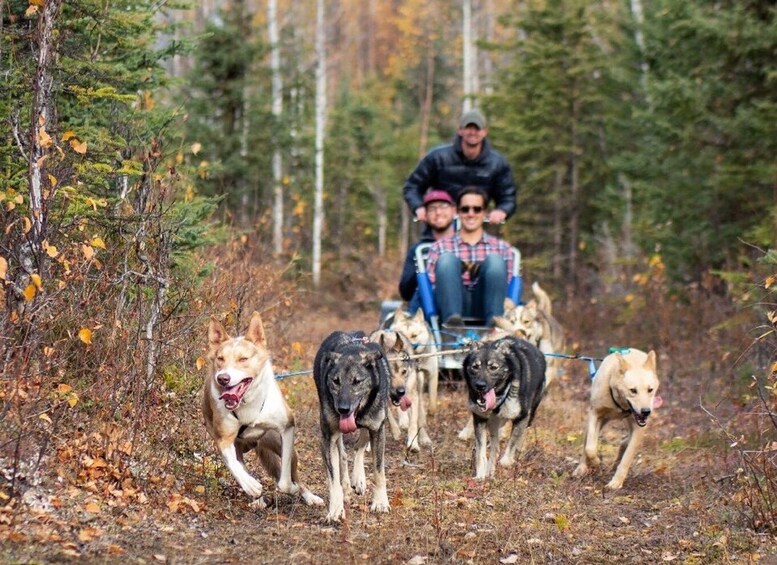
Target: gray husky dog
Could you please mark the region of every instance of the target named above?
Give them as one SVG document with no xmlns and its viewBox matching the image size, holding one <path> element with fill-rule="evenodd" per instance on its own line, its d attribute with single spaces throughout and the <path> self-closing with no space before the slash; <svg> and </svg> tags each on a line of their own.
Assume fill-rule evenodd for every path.
<svg viewBox="0 0 777 565">
<path fill-rule="evenodd" d="M 496 460 L 499 449 L 499 429 L 507 420 L 512 422 L 512 432 L 503 456 L 499 461 L 500 466 L 511 467 L 523 443 L 525 430 L 532 422 L 536 411 L 543 397 L 546 365 L 544 356 L 537 347 L 524 340 L 510 336 L 494 341 L 484 342 L 465 357 L 463 371 L 468 390 L 469 408 L 473 415 L 475 438 L 475 479 L 483 479 L 494 474 Z M 487 436 L 491 436 L 489 455 L 486 459 Z"/>
<path fill-rule="evenodd" d="M 384 465 L 385 429 L 388 407 L 390 371 L 385 353 L 378 343 L 370 342 L 363 332 L 347 333 L 338 331 L 329 335 L 318 349 L 314 364 L 314 377 L 320 404 L 321 448 L 329 490 L 328 522 L 340 521 L 345 515 L 345 494 L 352 486 L 358 495 L 366 491 L 364 460 L 367 443 L 370 442 L 374 465 L 374 488 L 371 510 L 375 512 L 388 512 L 389 508 Z M 357 431 L 359 435 L 355 450 L 352 473 L 349 478 L 343 434 Z"/>
</svg>

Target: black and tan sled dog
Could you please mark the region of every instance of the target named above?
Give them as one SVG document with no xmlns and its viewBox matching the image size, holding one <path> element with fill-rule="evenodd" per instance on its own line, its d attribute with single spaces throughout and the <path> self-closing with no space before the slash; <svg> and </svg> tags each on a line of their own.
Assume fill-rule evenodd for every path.
<svg viewBox="0 0 777 565">
<path fill-rule="evenodd" d="M 345 515 L 345 495 L 352 487 L 358 495 L 367 491 L 364 464 L 366 446 L 369 441 L 374 462 L 374 489 L 371 507 L 372 512 L 389 512 L 384 462 L 385 430 L 388 408 L 390 371 L 385 353 L 378 343 L 371 342 L 362 332 L 347 333 L 338 331 L 329 335 L 318 350 L 314 364 L 314 378 L 320 403 L 321 449 L 329 490 L 329 507 L 326 519 L 330 522 L 340 521 Z M 360 433 L 355 450 L 352 473 L 349 478 L 343 434 L 356 432 Z"/>
<path fill-rule="evenodd" d="M 509 336 L 495 341 L 485 341 L 467 355 L 463 364 L 463 371 L 468 390 L 469 408 L 473 415 L 475 438 L 475 478 L 483 479 L 494 474 L 496 460 L 499 449 L 499 428 L 507 421 L 512 421 L 512 432 L 504 453 L 499 462 L 500 466 L 508 467 L 513 465 L 522 445 L 526 428 L 531 424 L 543 396 L 546 365 L 544 356 L 536 346 L 524 340 Z M 489 435 L 490 439 L 489 455 L 487 459 L 486 450 Z"/>
</svg>

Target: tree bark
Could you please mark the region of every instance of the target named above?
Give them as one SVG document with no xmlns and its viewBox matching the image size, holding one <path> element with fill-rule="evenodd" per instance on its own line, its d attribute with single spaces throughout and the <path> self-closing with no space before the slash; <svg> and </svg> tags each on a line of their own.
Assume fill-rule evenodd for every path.
<svg viewBox="0 0 777 565">
<path fill-rule="evenodd" d="M 326 65 L 324 11 L 324 0 L 317 0 L 316 41 L 316 54 L 317 58 L 316 73 L 316 105 L 315 112 L 316 118 L 315 151 L 315 186 L 313 232 L 312 273 L 313 285 L 317 288 L 320 283 L 321 257 L 321 242 L 324 217 L 323 201 L 324 145 L 324 139 L 326 120 Z"/>
<path fill-rule="evenodd" d="M 31 127 L 29 159 L 30 212 L 31 228 L 28 238 L 31 244 L 31 250 L 35 255 L 39 254 L 41 245 L 45 237 L 47 221 L 47 197 L 44 193 L 44 186 L 49 182 L 46 178 L 46 160 L 53 142 L 47 130 L 53 131 L 51 120 L 53 114 L 50 107 L 53 78 L 51 72 L 51 66 L 54 56 L 54 42 L 53 35 L 55 24 L 61 5 L 61 0 L 48 0 L 40 13 L 36 34 L 36 40 L 38 51 L 36 71 L 33 87 L 33 97 L 31 111 Z"/>
<path fill-rule="evenodd" d="M 462 111 L 465 112 L 471 109 L 474 95 L 473 68 L 474 66 L 472 34 L 472 7 L 471 0 L 462 0 L 462 11 L 463 15 L 462 20 L 463 26 L 462 35 L 463 51 L 462 55 L 463 71 L 463 100 Z"/>
<path fill-rule="evenodd" d="M 280 50 L 277 20 L 277 0 L 268 0 L 268 32 L 271 51 L 272 95 L 272 113 L 274 120 L 273 158 L 272 156 L 273 186 L 273 251 L 276 256 L 280 255 L 283 250 L 283 202 L 284 204 L 282 177 L 282 156 L 279 141 L 277 137 L 280 129 L 279 125 L 282 114 L 282 80 L 280 66 Z"/>
</svg>

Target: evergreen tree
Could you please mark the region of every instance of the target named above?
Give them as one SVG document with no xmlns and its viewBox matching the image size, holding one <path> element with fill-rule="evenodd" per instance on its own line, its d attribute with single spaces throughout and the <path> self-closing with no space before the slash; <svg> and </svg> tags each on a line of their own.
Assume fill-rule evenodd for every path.
<svg viewBox="0 0 777 565">
<path fill-rule="evenodd" d="M 652 106 L 637 117 L 645 139 L 634 161 L 641 174 L 640 192 L 645 219 L 642 232 L 643 242 L 656 241 L 674 273 L 695 280 L 708 268 L 736 267 L 742 237 L 762 245 L 774 245 L 777 226 L 774 213 L 777 202 L 775 191 L 777 140 L 773 124 L 777 123 L 777 89 L 775 85 L 775 53 L 777 46 L 774 4 L 762 1 L 736 2 L 662 0 L 648 3 L 646 14 L 646 47 L 650 68 L 649 90 Z"/>
</svg>

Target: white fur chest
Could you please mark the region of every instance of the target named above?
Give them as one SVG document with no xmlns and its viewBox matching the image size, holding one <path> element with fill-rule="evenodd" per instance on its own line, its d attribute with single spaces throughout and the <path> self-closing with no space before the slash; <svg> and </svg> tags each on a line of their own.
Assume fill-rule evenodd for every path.
<svg viewBox="0 0 777 565">
<path fill-rule="evenodd" d="M 508 396 L 504 402 L 499 408 L 498 416 L 503 419 L 508 420 L 513 420 L 521 416 L 522 410 L 520 400 L 517 396 L 517 394 L 514 396 L 508 393 Z M 514 387 L 517 393 L 518 387 L 517 383 L 511 386 Z"/>
<path fill-rule="evenodd" d="M 271 362 L 269 360 L 264 366 L 259 376 L 252 384 L 240 405 L 234 412 L 241 424 L 253 427 L 282 429 L 286 427 L 289 420 L 289 416 L 285 401 L 275 378 Z"/>
</svg>

